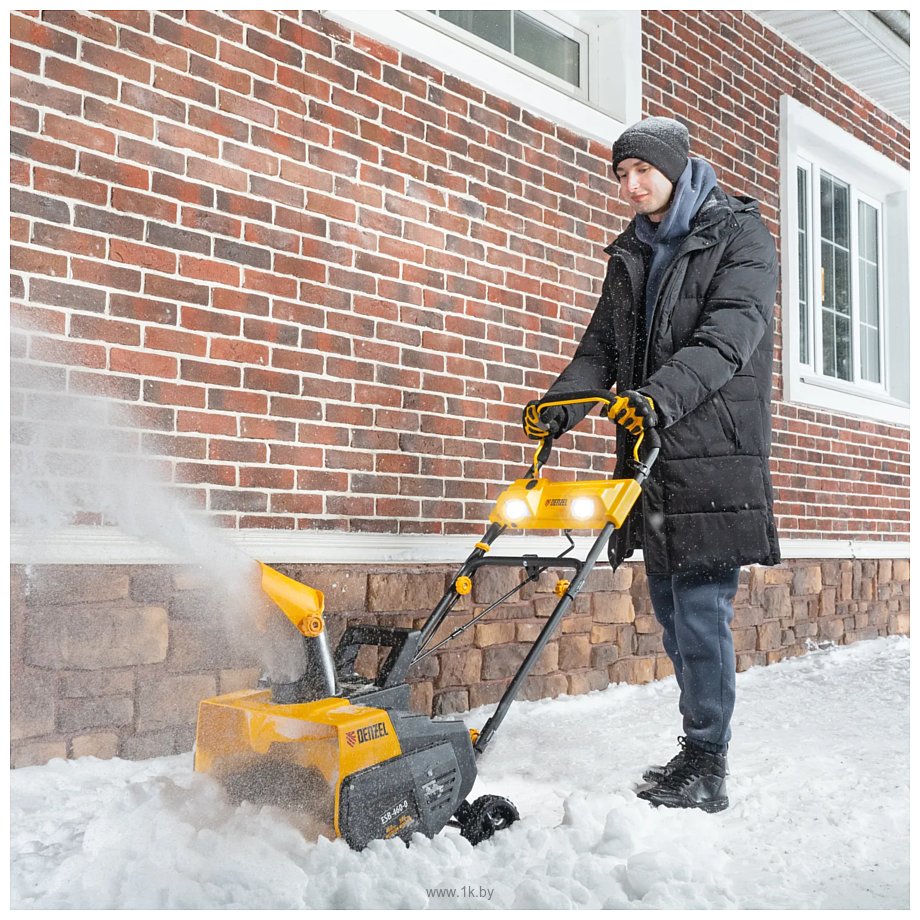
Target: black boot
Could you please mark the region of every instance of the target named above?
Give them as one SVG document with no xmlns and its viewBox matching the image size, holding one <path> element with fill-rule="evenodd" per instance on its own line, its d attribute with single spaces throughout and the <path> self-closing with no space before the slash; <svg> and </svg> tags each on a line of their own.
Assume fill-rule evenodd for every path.
<svg viewBox="0 0 920 920">
<path fill-rule="evenodd" d="M 661 782 L 676 769 L 683 764 L 686 756 L 686 751 L 687 739 L 683 736 L 679 736 L 677 740 L 681 749 L 666 765 L 657 765 L 648 767 L 642 774 L 642 778 L 645 783 L 650 783 L 657 784 Z"/>
<path fill-rule="evenodd" d="M 724 810 L 729 805 L 726 786 L 727 759 L 725 754 L 710 753 L 688 742 L 683 750 L 684 761 L 656 785 L 638 790 L 637 795 L 656 806 L 684 808 L 698 808 L 710 813 Z"/>
</svg>

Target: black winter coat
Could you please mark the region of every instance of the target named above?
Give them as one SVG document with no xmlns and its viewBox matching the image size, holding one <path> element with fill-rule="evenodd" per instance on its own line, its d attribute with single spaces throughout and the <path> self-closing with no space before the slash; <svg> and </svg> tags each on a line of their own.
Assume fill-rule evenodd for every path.
<svg viewBox="0 0 920 920">
<path fill-rule="evenodd" d="M 768 461 L 771 437 L 773 317 L 778 275 L 775 245 L 752 199 L 729 197 L 717 186 L 702 204 L 662 281 L 648 337 L 644 321 L 644 294 L 651 249 L 637 238 L 633 223 L 605 250 L 610 257 L 600 301 L 574 357 L 546 396 L 581 390 L 638 389 L 655 401 L 663 447 L 641 499 L 623 528 L 613 534 L 609 551 L 615 565 L 641 545 L 649 573 L 672 574 L 754 563 L 773 565 L 780 561 Z M 617 427 L 617 477 L 628 477 L 633 437 Z M 586 409 L 570 406 L 570 427 L 586 415 Z"/>
</svg>

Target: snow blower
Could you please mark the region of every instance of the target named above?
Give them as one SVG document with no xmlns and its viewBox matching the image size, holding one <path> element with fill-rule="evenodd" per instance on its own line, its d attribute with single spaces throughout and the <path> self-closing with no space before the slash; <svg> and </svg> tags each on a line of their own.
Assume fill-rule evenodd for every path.
<svg viewBox="0 0 920 920">
<path fill-rule="evenodd" d="M 517 808 L 505 798 L 489 794 L 467 802 L 477 774 L 476 760 L 486 749 L 525 680 L 588 577 L 614 529 L 622 525 L 638 497 L 660 448 L 657 431 L 638 432 L 633 452 L 636 473 L 631 479 L 553 482 L 538 476 L 552 449 L 552 438 L 546 434 L 525 477 L 512 483 L 496 500 L 488 528 L 421 629 L 349 626 L 332 654 L 323 622 L 323 594 L 260 563 L 263 589 L 301 634 L 307 664 L 299 679 L 205 699 L 199 707 L 194 768 L 218 778 L 234 801 L 267 802 L 310 812 L 328 836 L 341 836 L 356 850 L 373 840 L 424 834 L 431 837 L 451 825 L 475 845 L 519 818 Z M 459 719 L 436 719 L 410 711 L 407 677 L 412 666 L 460 635 L 549 569 L 571 570 L 571 577 L 556 582 L 559 600 L 482 730 L 468 729 Z M 524 581 L 435 644 L 433 638 L 461 597 L 470 593 L 476 573 L 486 565 L 523 568 Z M 488 556 L 494 542 L 508 528 L 563 530 L 570 544 L 559 556 Z M 612 419 L 624 410 L 626 401 L 607 392 L 574 393 L 536 408 L 579 403 L 601 404 L 601 413 Z M 389 649 L 373 680 L 361 676 L 354 669 L 362 646 Z M 570 555 L 575 546 L 570 529 L 599 529 L 599 533 L 583 561 Z"/>
</svg>

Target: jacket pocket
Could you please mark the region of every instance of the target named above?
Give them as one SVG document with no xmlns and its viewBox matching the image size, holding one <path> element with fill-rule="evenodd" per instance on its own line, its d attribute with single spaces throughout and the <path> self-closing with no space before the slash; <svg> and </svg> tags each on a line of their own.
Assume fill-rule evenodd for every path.
<svg viewBox="0 0 920 920">
<path fill-rule="evenodd" d="M 717 391 L 712 398 L 716 413 L 727 441 L 732 444 L 736 451 L 741 449 L 741 442 L 737 425 L 729 407 L 728 403 L 721 391 Z"/>
<path fill-rule="evenodd" d="M 764 417 L 764 405 L 759 395 L 756 381 L 753 377 L 739 374 L 730 380 L 717 395 L 721 400 L 723 410 L 732 433 L 732 439 L 736 452 L 761 456 L 765 454 Z"/>
</svg>

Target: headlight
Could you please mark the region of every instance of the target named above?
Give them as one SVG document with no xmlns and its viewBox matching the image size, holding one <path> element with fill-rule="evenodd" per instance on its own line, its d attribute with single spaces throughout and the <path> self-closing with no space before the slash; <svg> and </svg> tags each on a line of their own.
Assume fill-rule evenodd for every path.
<svg viewBox="0 0 920 920">
<path fill-rule="evenodd" d="M 596 507 L 595 498 L 583 496 L 574 499 L 571 504 L 570 512 L 572 517 L 576 520 L 587 520 L 595 516 Z"/>
<path fill-rule="evenodd" d="M 508 520 L 516 522 L 526 518 L 529 514 L 529 508 L 526 502 L 520 499 L 510 499 L 505 502 L 503 510 L 505 516 Z"/>
</svg>

